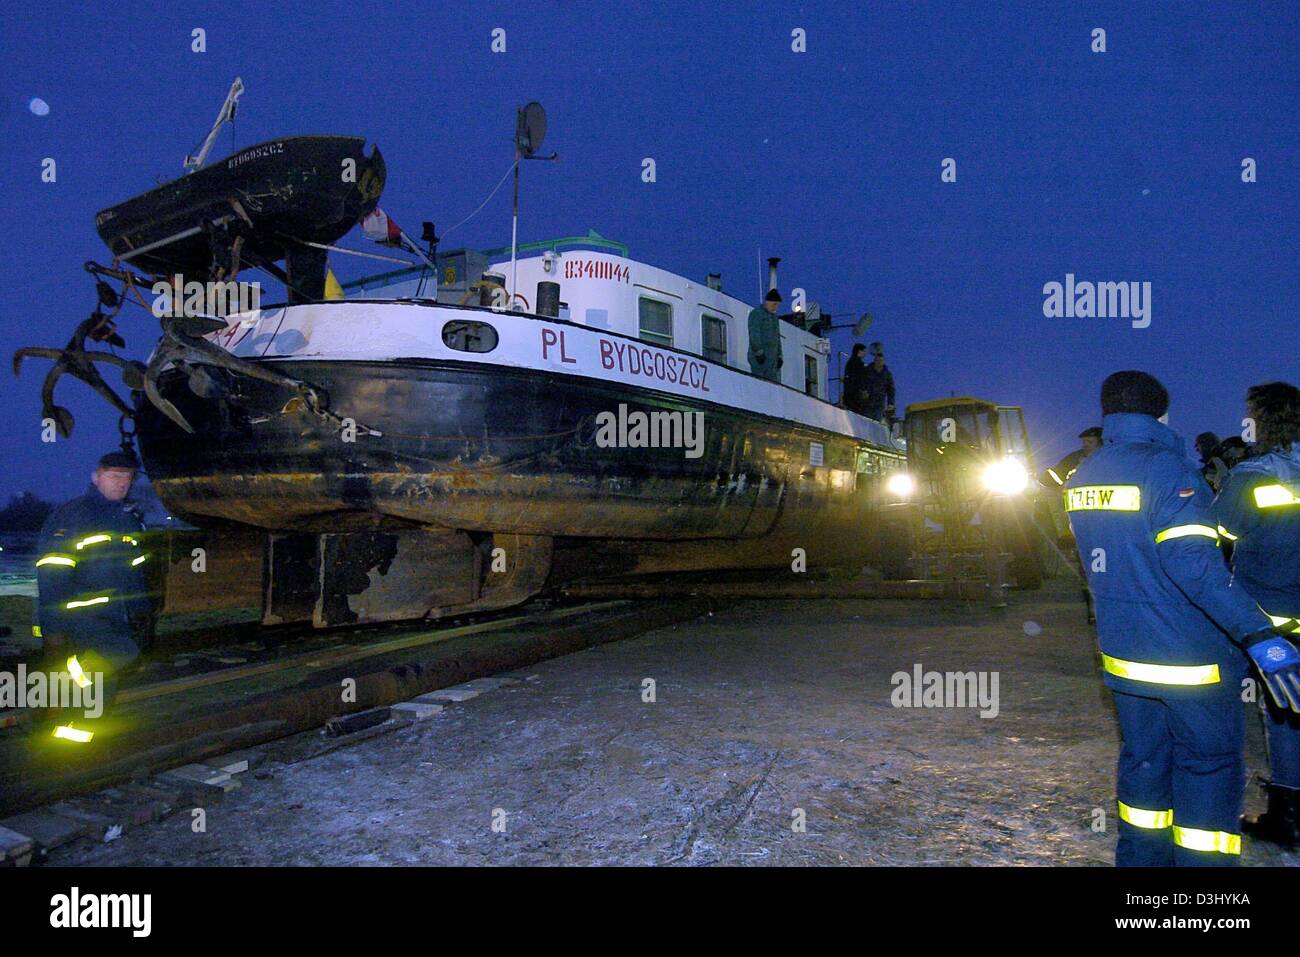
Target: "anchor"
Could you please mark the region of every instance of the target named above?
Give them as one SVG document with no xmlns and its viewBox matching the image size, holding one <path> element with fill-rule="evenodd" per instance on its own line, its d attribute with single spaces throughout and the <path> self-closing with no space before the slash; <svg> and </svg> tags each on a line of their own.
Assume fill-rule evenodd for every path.
<svg viewBox="0 0 1300 957">
<path fill-rule="evenodd" d="M 143 388 L 145 368 L 141 363 L 111 353 L 85 350 L 85 341 L 88 335 L 93 340 L 106 340 L 115 344 L 123 342 L 115 331 L 111 318 L 97 310 L 80 323 L 65 348 L 26 347 L 18 349 L 13 356 L 14 375 L 19 375 L 23 358 L 31 357 L 47 358 L 55 364 L 46 376 L 42 387 L 43 417 L 54 420 L 58 433 L 66 439 L 71 436 L 75 420 L 70 412 L 54 402 L 54 388 L 60 377 L 68 373 L 84 382 L 110 402 L 120 413 L 131 415 L 133 409 L 106 383 L 93 363 L 105 363 L 120 367 L 125 386 L 132 391 Z"/>
<path fill-rule="evenodd" d="M 180 428 L 193 435 L 194 429 L 175 405 L 161 394 L 157 386 L 158 378 L 170 365 L 186 373 L 189 389 L 200 398 L 211 399 L 227 396 L 227 388 L 207 371 L 206 367 L 222 368 L 237 376 L 258 379 L 295 393 L 280 411 L 285 414 L 304 409 L 341 427 L 343 419 L 328 408 L 328 396 L 321 388 L 271 370 L 259 364 L 238 358 L 203 337 L 227 329 L 228 320 L 204 315 L 160 316 L 162 335 L 147 365 L 111 353 L 86 350 L 86 338 L 121 346 L 125 344 L 113 321 L 127 298 L 127 291 L 150 281 L 124 270 L 87 262 L 86 271 L 122 281 L 126 287 L 120 295 L 100 279 L 95 280 L 99 306 L 77 328 L 65 348 L 21 347 L 13 356 L 14 373 L 19 376 L 23 359 L 30 357 L 45 358 L 55 363 L 42 385 L 43 417 L 54 420 L 59 435 L 69 438 L 75 425 L 72 413 L 54 402 L 56 381 L 66 373 L 80 379 L 105 398 L 122 416 L 133 417 L 135 411 L 103 378 L 93 363 L 107 363 L 121 368 L 124 385 L 131 391 L 143 391 L 151 403 Z M 113 310 L 106 314 L 101 307 Z"/>
<path fill-rule="evenodd" d="M 130 391 L 143 391 L 151 403 L 180 428 L 193 435 L 194 429 L 181 412 L 157 390 L 157 377 L 171 365 L 187 373 L 190 390 L 204 399 L 224 396 L 226 388 L 205 371 L 204 366 L 225 369 L 235 375 L 261 380 L 295 393 L 281 411 L 287 413 L 303 408 L 341 427 L 343 419 L 328 408 L 328 395 L 318 386 L 275 372 L 261 365 L 234 356 L 202 337 L 227 328 L 227 321 L 207 316 L 162 317 L 161 322 L 163 333 L 147 365 L 108 353 L 85 351 L 85 338 L 104 333 L 104 315 L 97 312 L 80 324 L 65 348 L 25 347 L 15 351 L 13 363 L 16 376 L 25 357 L 47 358 L 56 363 L 46 377 L 42 390 L 43 416 L 54 420 L 60 435 L 69 437 L 75 424 L 71 413 L 54 402 L 53 393 L 58 379 L 66 373 L 84 381 L 111 403 L 122 415 L 133 416 L 135 412 L 104 380 L 92 363 L 106 362 L 122 369 L 123 381 Z M 369 427 L 357 423 L 356 427 L 367 432 Z"/>
</svg>

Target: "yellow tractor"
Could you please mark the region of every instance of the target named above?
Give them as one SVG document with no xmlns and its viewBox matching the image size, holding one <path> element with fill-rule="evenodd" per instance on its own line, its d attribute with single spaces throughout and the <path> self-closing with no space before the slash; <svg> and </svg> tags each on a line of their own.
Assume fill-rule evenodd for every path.
<svg viewBox="0 0 1300 957">
<path fill-rule="evenodd" d="M 908 516 L 915 573 L 924 578 L 974 578 L 987 575 L 990 581 L 1031 589 L 1040 587 L 1044 570 L 1040 535 L 1035 525 L 1035 514 L 1042 506 L 1022 409 L 971 397 L 955 397 L 907 405 L 902 430 L 907 442 L 908 476 L 893 487 L 897 508 Z"/>
</svg>

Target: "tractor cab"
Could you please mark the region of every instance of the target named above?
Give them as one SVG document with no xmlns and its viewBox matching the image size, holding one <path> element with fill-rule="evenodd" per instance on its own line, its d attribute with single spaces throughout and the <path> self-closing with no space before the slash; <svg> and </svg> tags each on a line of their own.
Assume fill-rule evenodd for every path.
<svg viewBox="0 0 1300 957">
<path fill-rule="evenodd" d="M 1034 468 L 1022 411 L 1019 407 L 998 405 L 978 398 L 959 397 L 912 404 L 906 407 L 904 429 L 909 455 L 909 467 L 917 481 L 959 486 L 970 495 L 985 492 L 998 495 L 1019 494 L 1025 491 Z"/>
<path fill-rule="evenodd" d="M 905 409 L 904 431 L 908 452 L 908 471 L 914 483 L 914 545 L 928 577 L 967 577 L 977 568 L 1003 561 L 1019 587 L 1036 588 L 1041 584 L 1042 568 L 1034 522 L 1035 496 L 1029 479 L 1035 470 L 1021 407 L 1000 405 L 975 397 L 956 397 L 912 404 Z"/>
</svg>

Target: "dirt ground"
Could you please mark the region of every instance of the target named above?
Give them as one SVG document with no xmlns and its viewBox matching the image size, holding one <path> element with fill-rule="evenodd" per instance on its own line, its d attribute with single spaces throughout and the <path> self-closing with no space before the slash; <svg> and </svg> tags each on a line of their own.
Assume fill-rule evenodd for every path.
<svg viewBox="0 0 1300 957">
<path fill-rule="evenodd" d="M 1094 663 L 1094 643 L 1076 590 L 1013 595 L 1010 608 L 898 601 L 748 602 L 685 624 L 542 663 L 516 675 L 525 679 L 449 707 L 439 715 L 310 759 L 293 760 L 284 746 L 206 813 L 206 832 L 195 834 L 186 811 L 102 845 L 78 843 L 52 852 L 52 865 L 690 864 L 1108 865 L 1115 845 L 1113 780 L 1118 744 L 1113 710 Z M 918 663 L 924 670 L 998 673 L 998 714 L 984 718 L 979 707 L 901 708 L 891 704 L 895 672 L 911 674 Z M 1300 864 L 1300 857 L 1247 841 L 1245 864 Z M 1258 722 L 1251 710 L 1248 763 L 1253 773 L 1264 767 Z M 1253 783 L 1247 790 L 1248 807 L 1261 803 Z M 654 701 L 644 701 L 646 678 L 654 681 Z"/>
</svg>

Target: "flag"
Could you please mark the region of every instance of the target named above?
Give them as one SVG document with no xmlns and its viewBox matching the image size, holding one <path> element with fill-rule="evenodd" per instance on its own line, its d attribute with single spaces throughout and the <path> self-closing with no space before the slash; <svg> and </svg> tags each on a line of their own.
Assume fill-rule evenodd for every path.
<svg viewBox="0 0 1300 957">
<path fill-rule="evenodd" d="M 327 274 L 325 282 L 324 295 L 324 300 L 339 300 L 345 298 L 344 291 L 341 286 L 332 270 L 327 270 Z"/>
<path fill-rule="evenodd" d="M 373 211 L 361 220 L 362 232 L 368 239 L 384 245 L 401 247 L 402 243 L 402 229 L 394 222 L 377 206 Z"/>
</svg>

